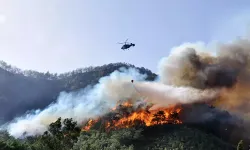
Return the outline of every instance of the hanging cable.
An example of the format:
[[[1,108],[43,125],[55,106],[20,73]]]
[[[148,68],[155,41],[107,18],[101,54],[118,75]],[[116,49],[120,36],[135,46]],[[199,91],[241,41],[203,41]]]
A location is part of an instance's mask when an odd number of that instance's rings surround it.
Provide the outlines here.
[[[131,80],[133,86],[135,90],[140,96],[140,98],[141,96],[144,101],[148,98],[146,97],[144,98],[137,88],[136,88],[134,84],[134,80]]]

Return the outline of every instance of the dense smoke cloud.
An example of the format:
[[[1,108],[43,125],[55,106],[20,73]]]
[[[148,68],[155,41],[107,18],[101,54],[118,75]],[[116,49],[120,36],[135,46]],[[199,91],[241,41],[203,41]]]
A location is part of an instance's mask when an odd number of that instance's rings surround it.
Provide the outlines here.
[[[250,45],[250,41],[247,39],[239,39],[229,43],[217,45],[216,52],[215,54],[210,53],[206,46],[199,44],[192,44],[188,43],[172,49],[169,56],[162,59],[159,64],[159,75],[162,83],[179,87],[185,86],[197,88],[202,89],[220,88],[220,96],[214,100],[216,106],[229,111],[240,115],[249,118],[250,114],[249,107],[250,109],[250,96],[249,92],[250,86],[249,81]]]
[[[202,50],[196,48],[200,48],[194,44],[183,44],[185,45],[172,49],[169,56],[162,59],[159,65],[159,71],[160,77],[162,82],[166,84],[180,86],[189,86],[202,89],[208,88],[219,87],[229,87],[233,86],[236,82],[237,77],[240,68],[229,66],[231,65],[224,65],[223,59],[228,56],[222,55],[218,57],[215,57],[208,53]],[[227,54],[232,56],[232,51],[227,51],[226,55]],[[235,60],[232,60],[231,63],[235,63]]]

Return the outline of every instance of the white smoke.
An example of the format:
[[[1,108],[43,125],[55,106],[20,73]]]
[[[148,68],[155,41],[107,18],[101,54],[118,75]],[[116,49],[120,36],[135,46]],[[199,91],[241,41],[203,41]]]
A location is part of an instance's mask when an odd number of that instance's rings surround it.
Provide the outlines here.
[[[147,97],[146,102],[149,102],[155,104],[149,109],[152,110],[161,108],[165,108],[173,106],[180,104],[188,104],[197,102],[202,101],[208,101],[215,98],[219,94],[219,90],[214,89],[205,90],[201,90],[189,87],[177,87],[160,83],[152,82],[138,82],[140,83],[135,83],[135,87],[140,94],[146,97]]]
[[[141,81],[148,77],[144,74],[140,74],[137,70],[133,69],[120,69],[122,70],[113,72],[110,76],[104,77],[99,80],[99,83],[92,88],[88,88],[84,89],[79,92],[75,93],[75,92],[70,93],[62,92],[55,103],[49,105],[46,109],[42,110],[37,110],[33,113],[17,118],[11,123],[7,125],[7,129],[9,133],[13,136],[18,138],[23,136],[23,132],[27,136],[37,135],[42,134],[46,131],[49,124],[57,120],[58,117],[65,118],[72,118],[80,123],[90,118],[101,116],[108,112],[112,108],[115,106],[116,102],[120,100],[124,100],[128,98],[137,99],[137,95],[130,81],[133,79]]]

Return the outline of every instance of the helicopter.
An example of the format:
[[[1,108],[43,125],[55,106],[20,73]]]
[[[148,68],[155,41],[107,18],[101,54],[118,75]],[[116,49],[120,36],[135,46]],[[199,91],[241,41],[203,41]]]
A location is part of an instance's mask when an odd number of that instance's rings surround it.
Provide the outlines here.
[[[117,43],[120,44],[125,44],[120,48],[123,50],[124,50],[128,49],[128,51],[131,46],[135,46],[135,44],[131,43],[127,43],[128,38],[124,43]]]

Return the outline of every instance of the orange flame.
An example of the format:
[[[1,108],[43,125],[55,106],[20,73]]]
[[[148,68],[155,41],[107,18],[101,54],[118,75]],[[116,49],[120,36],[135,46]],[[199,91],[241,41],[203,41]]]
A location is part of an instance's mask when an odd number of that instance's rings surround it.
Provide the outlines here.
[[[178,115],[178,113],[179,113],[181,109],[173,110],[167,109],[163,109],[165,110],[155,110],[150,112],[143,110],[142,111],[134,112],[127,117],[124,117],[120,119],[117,121],[113,121],[114,123],[113,127],[125,127],[127,128],[133,125],[138,121],[144,122],[146,126],[151,126],[160,124],[164,124],[169,123],[178,124],[183,123],[179,120]],[[177,115],[175,115],[176,113]]]
[[[132,105],[132,103],[129,103],[128,101],[126,102],[125,102],[121,105],[127,107],[131,107]]]
[[[114,119],[107,121],[106,122],[105,128],[108,129],[128,128],[133,126],[136,125],[140,125],[151,126],[155,125],[171,123],[172,124],[180,124],[183,122],[179,119],[178,114],[181,110],[180,108],[176,108],[172,107],[173,108],[168,108],[155,110],[149,111],[146,109],[139,109],[133,112],[128,113],[126,112],[128,115],[124,115],[124,114],[116,119]],[[94,120],[92,119],[87,122],[87,123],[83,128],[83,130],[88,131],[99,119]],[[130,108],[134,105],[133,104],[127,101],[128,102],[125,102],[118,106],[125,108]],[[119,109],[117,105],[116,107],[111,109],[111,111],[116,111]]]
[[[96,120],[90,119],[83,128],[82,130],[86,131],[90,130],[90,129],[98,120],[97,118]]]

